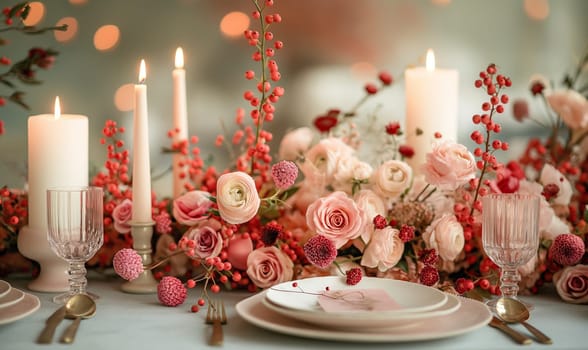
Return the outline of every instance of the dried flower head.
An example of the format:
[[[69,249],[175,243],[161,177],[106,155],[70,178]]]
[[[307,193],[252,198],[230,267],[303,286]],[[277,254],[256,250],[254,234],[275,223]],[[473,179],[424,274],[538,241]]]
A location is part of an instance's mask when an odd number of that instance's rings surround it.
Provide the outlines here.
[[[439,280],[439,274],[437,268],[433,267],[434,266],[426,265],[421,271],[419,277],[419,282],[424,285],[428,286],[432,286],[436,284]]]
[[[549,252],[553,260],[558,263],[565,266],[569,266],[577,264],[582,258],[585,252],[585,246],[583,240],[579,236],[569,233],[567,234],[561,234],[556,237],[551,246]]]
[[[166,276],[161,279],[158,285],[157,290],[158,298],[161,303],[166,306],[177,306],[181,304],[185,301],[187,295],[187,291],[185,287],[181,281],[175,277]]]
[[[306,242],[303,248],[307,258],[311,263],[321,268],[325,268],[329,266],[335,259],[337,255],[337,250],[334,243],[327,238],[321,235],[315,235]]]
[[[261,241],[266,245],[264,246],[269,246],[274,245],[279,236],[279,235],[283,233],[283,226],[275,222],[271,222],[263,227],[261,234]]]
[[[286,160],[283,160],[273,165],[271,170],[272,178],[274,182],[278,188],[283,190],[287,189],[292,186],[295,182],[298,176],[298,168],[294,162]]]
[[[346,272],[346,284],[350,285],[354,285],[358,284],[361,280],[363,275],[362,271],[359,267],[356,267],[351,269]]]

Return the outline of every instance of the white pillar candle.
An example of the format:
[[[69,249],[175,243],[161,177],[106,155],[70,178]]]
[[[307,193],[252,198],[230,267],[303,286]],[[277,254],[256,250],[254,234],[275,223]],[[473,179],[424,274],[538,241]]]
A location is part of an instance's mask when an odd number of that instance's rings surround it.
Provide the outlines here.
[[[56,98],[54,114],[46,114],[31,116],[28,120],[28,194],[29,228],[43,230],[44,236],[40,239],[45,239],[47,224],[46,190],[50,187],[67,186],[88,186],[88,118],[82,115],[60,114],[59,98]]]
[[[426,60],[426,67],[418,67],[405,70],[406,98],[406,139],[409,146],[413,147],[415,154],[408,162],[412,167],[415,174],[419,174],[424,163],[426,153],[430,152],[437,132],[441,134],[442,138],[457,141],[458,129],[458,74],[457,70],[435,68],[435,59],[432,50],[428,50]],[[417,129],[422,130],[422,134],[417,135]]]
[[[173,125],[174,127],[173,142],[177,143],[188,139],[188,128],[185,75],[183,49],[178,46],[175,56],[175,68],[172,75],[173,79]],[[186,175],[187,166],[183,163],[183,156],[177,153],[173,155],[173,194],[175,199],[185,191]]]
[[[149,135],[148,120],[147,97],[147,88],[145,84],[146,75],[145,62],[141,59],[139,77],[139,84],[134,85],[134,108],[133,131],[133,147],[132,154],[133,162],[132,185],[133,204],[132,209],[132,221],[138,223],[145,223],[152,222],[151,203],[150,153],[149,148]]]
[[[70,186],[86,186],[88,182],[88,120],[86,116],[65,114],[61,116],[58,98],[56,100],[54,114],[48,114],[29,116],[28,123],[28,224],[22,228],[18,236],[18,248],[21,254],[38,262],[40,266],[39,276],[28,284],[29,289],[42,292],[60,292],[69,290],[68,277],[68,263],[56,255],[52,250],[47,239],[47,209],[46,190],[51,187]]]

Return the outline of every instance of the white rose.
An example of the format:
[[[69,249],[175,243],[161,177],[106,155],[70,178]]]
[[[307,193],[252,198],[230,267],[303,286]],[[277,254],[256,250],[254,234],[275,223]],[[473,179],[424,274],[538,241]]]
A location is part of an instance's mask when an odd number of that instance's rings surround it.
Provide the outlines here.
[[[560,204],[566,206],[568,205],[571,199],[573,192],[572,187],[570,183],[566,177],[558,170],[550,164],[546,164],[541,171],[540,180],[539,180],[543,186],[550,184],[554,184],[558,186],[559,190],[557,194],[553,199],[553,204]]]
[[[331,184],[340,159],[352,157],[354,153],[354,150],[338,138],[328,138],[322,140],[311,148],[304,156],[304,161],[300,166],[300,170],[304,175],[306,180],[320,186],[326,186]]]
[[[463,232],[463,228],[454,215],[449,213],[445,213],[440,217],[432,222],[423,235],[423,238],[428,248],[434,248],[442,259],[448,261],[453,261],[463,249],[465,241]]]

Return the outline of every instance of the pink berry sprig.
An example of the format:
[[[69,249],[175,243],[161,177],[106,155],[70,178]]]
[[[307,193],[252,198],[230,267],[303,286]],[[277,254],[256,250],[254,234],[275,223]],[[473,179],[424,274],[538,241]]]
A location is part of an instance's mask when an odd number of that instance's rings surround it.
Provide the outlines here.
[[[481,172],[479,179],[472,180],[471,184],[475,187],[475,191],[469,216],[473,215],[474,210],[481,210],[481,201],[478,200],[479,195],[484,195],[487,189],[481,188],[485,174],[490,171],[498,169],[501,165],[494,154],[497,150],[501,150],[505,151],[509,149],[509,144],[496,138],[493,140],[492,135],[501,133],[502,125],[494,120],[495,114],[500,114],[504,112],[504,107],[509,101],[509,95],[500,92],[505,88],[512,86],[510,78],[498,73],[498,67],[494,64],[490,64],[485,71],[481,71],[479,75],[479,79],[475,80],[474,84],[476,88],[484,89],[489,99],[481,104],[482,113],[473,115],[472,120],[474,124],[483,126],[483,131],[476,130],[471,133],[470,137],[477,145],[484,145],[481,147],[477,147],[474,151],[474,156],[478,158],[476,165]]]

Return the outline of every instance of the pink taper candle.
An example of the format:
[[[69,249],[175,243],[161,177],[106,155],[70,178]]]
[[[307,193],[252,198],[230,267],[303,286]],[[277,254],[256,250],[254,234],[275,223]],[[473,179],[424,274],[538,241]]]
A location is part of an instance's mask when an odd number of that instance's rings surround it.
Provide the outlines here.
[[[187,140],[188,136],[187,101],[186,100],[186,86],[183,51],[181,47],[178,47],[175,56],[175,68],[173,72],[173,123],[174,128],[173,139],[174,144]],[[186,182],[186,165],[182,163],[182,154],[174,154],[173,159],[173,194],[175,199],[185,191],[184,185]]]

